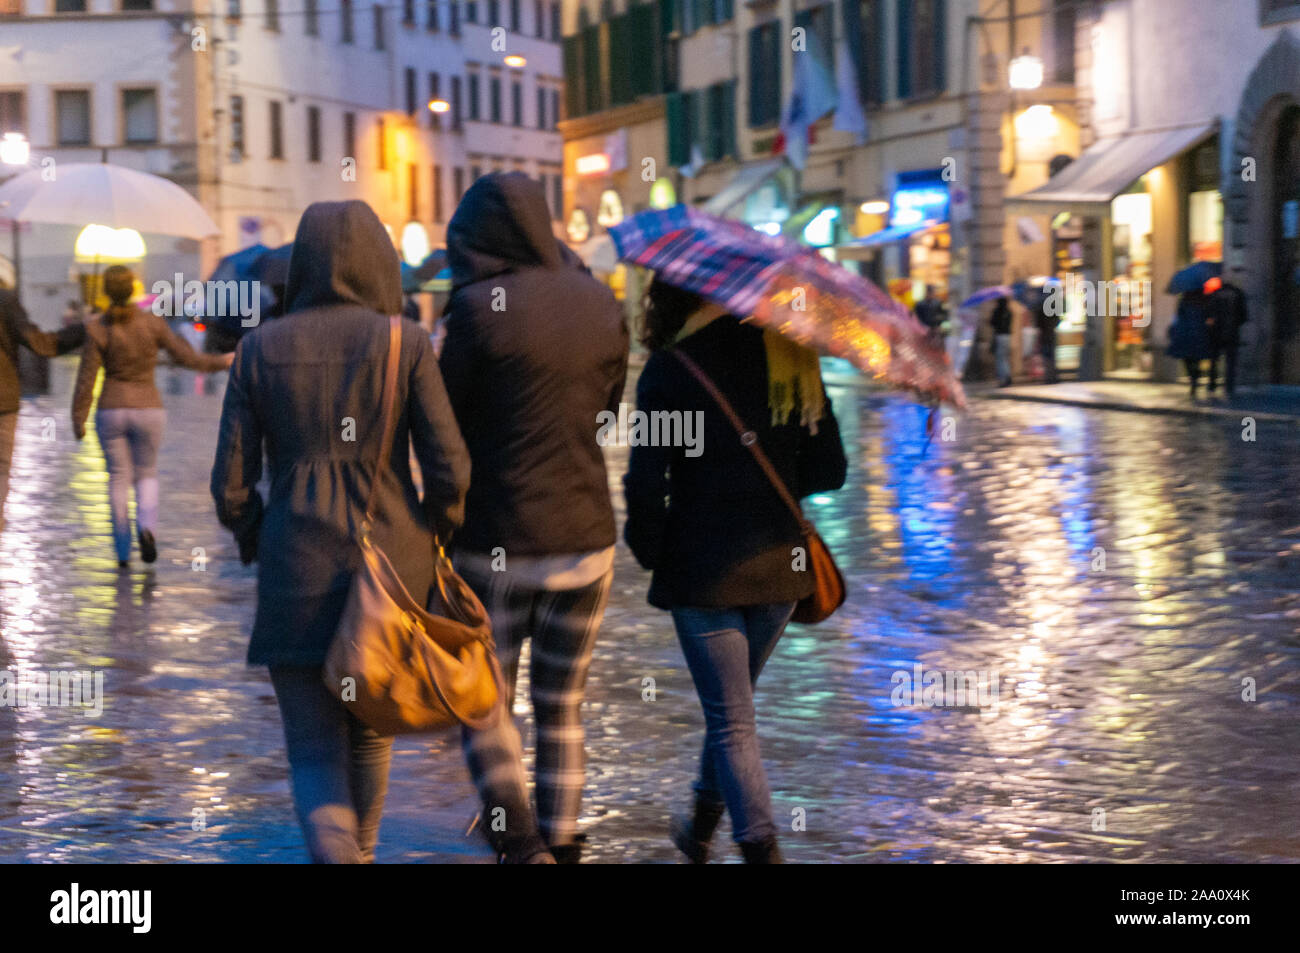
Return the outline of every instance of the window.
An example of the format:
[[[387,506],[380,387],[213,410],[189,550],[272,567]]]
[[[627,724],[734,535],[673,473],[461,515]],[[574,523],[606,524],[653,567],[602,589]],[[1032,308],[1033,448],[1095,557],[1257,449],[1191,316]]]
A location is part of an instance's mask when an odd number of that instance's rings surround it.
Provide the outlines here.
[[[449,32],[454,36],[459,35],[460,29],[460,11],[459,0],[452,0],[449,6],[450,20]]]
[[[153,0],[121,0],[121,9],[124,11],[149,11],[153,10]]]
[[[481,174],[481,168],[479,164],[475,163],[470,166],[470,183],[471,185],[479,179]]]
[[[386,134],[385,121],[381,115],[377,121],[376,131],[377,141],[377,168],[382,171],[387,170]]]
[[[86,12],[86,0],[55,0],[55,13],[61,13]]]
[[[415,0],[402,0],[403,20],[403,25],[414,25],[415,21]]]
[[[521,32],[521,0],[510,0],[510,29],[517,33]]]
[[[417,74],[414,68],[406,67],[404,71],[404,83],[406,111],[409,116],[414,117],[417,111]]]
[[[884,87],[885,37],[883,0],[844,0],[842,8],[844,32],[850,57],[854,65],[859,95],[864,106],[879,106],[885,99]]]
[[[57,143],[62,146],[87,145],[91,142],[90,92],[86,90],[61,90],[56,92],[55,99],[57,122]]]
[[[943,90],[946,83],[944,24],[945,26],[945,0],[898,0],[898,98],[903,99],[936,94]]]
[[[158,106],[156,89],[123,89],[122,94],[123,128],[123,141],[127,144],[144,144],[155,143],[159,140],[158,117]]]
[[[460,76],[453,76],[451,80],[451,103],[452,129],[459,132],[462,128],[462,82]]]
[[[244,124],[244,98],[239,95],[232,95],[230,101],[230,128],[232,161],[240,161],[246,154]]]
[[[543,38],[545,30],[545,8],[543,0],[534,0],[534,36],[538,38]]]
[[[344,156],[354,160],[357,154],[356,143],[356,117],[354,112],[344,112],[343,117],[343,142]]]
[[[264,0],[264,25],[266,29],[276,31],[280,30],[278,0]]]
[[[242,17],[241,0],[227,0],[227,17],[234,20],[238,20]]]
[[[552,2],[550,9],[550,39],[554,42],[560,42],[561,36],[561,25],[560,6],[558,2]]]
[[[346,44],[352,44],[354,41],[354,31],[353,0],[340,0],[341,32],[341,43]]]
[[[418,176],[418,166],[414,163],[408,163],[408,220],[415,221],[419,219]]]
[[[1071,0],[1055,0],[1055,7],[1052,14],[1053,48],[1053,60],[1052,79],[1059,84],[1075,85],[1075,53],[1076,7]]]
[[[780,20],[774,20],[751,29],[749,35],[749,127],[758,128],[776,123],[780,117],[781,63],[782,52]]]
[[[386,50],[385,18],[384,17],[385,9],[382,5],[376,4],[372,6],[372,12],[374,32],[374,50]]]
[[[24,91],[5,91],[0,93],[0,133],[9,132],[26,132],[25,95]]]
[[[813,49],[815,45],[820,46],[820,53],[824,56],[829,75],[834,76],[833,56],[834,52],[833,25],[833,5],[828,2],[818,6],[796,12],[794,20],[795,26],[804,28],[807,35],[807,49]]]
[[[427,0],[426,5],[426,29],[431,32],[436,32],[440,29],[439,10],[439,4],[440,0]]]
[[[431,194],[432,198],[432,220],[435,225],[444,222],[444,212],[442,188],[442,167],[435,163],[432,167]]]
[[[465,191],[465,171],[463,167],[455,167],[453,170],[453,194],[458,204]]]
[[[282,105],[279,101],[272,100],[269,104],[270,134],[270,159],[282,159],[284,155],[283,150]]]
[[[311,36],[319,36],[318,0],[304,0],[304,33]]]
[[[563,188],[563,179],[561,174],[557,173],[552,176],[552,213],[554,218],[559,219],[562,214],[564,201]]]
[[[428,73],[428,82],[429,98],[430,102],[441,98],[440,89],[440,75],[436,73]],[[441,120],[439,114],[429,109],[430,123],[430,128],[437,129],[441,128]]]
[[[479,118],[480,109],[479,98],[479,75],[471,72],[468,76],[468,87],[467,91],[468,99],[468,119],[476,122]]]
[[[1279,23],[1294,19],[1300,19],[1300,0],[1260,0],[1260,22],[1265,25]]]
[[[501,77],[493,75],[489,77],[490,121],[494,123],[498,123],[502,122],[502,96]]]
[[[512,82],[512,124],[515,126],[523,126],[523,89],[522,84],[516,80]]]
[[[501,25],[500,10],[500,4],[499,0],[488,0],[487,14],[488,16],[487,26],[496,26]]]
[[[549,129],[555,129],[557,124],[560,119],[560,90],[552,88],[550,92],[551,108],[549,114]]]
[[[321,161],[321,147],[320,108],[315,106],[308,106],[307,114],[308,162],[317,163]]]
[[[546,113],[547,91],[544,87],[538,85],[536,92],[536,104],[537,108],[536,119],[536,124],[538,129],[547,129]]]
[[[467,0],[465,7],[465,18],[468,23],[477,23],[478,17],[477,3],[476,0]]]

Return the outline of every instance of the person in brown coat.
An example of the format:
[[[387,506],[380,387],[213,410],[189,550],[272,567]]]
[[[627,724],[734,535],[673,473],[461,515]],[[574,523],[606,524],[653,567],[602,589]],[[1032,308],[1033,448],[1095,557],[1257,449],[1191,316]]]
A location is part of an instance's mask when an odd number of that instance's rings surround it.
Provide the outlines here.
[[[150,564],[157,559],[156,529],[159,506],[157,458],[167,417],[154,379],[159,349],[165,349],[175,362],[196,371],[215,372],[229,367],[231,355],[198,354],[172,330],[164,318],[130,303],[136,279],[130,268],[119,265],[106,269],[102,283],[111,305],[86,323],[86,337],[73,395],[72,422],[76,439],[83,440],[99,369],[104,368],[104,380],[96,415],[96,427],[109,475],[109,493],[114,542],[119,568],[127,567],[131,549],[128,497],[133,483],[135,491],[138,537],[142,561]]]
[[[34,353],[47,357],[66,353],[81,346],[85,336],[84,327],[79,323],[56,332],[43,331],[29,320],[13,291],[0,288],[0,534],[5,526],[4,507],[8,492],[10,468],[14,448],[21,393],[19,370],[19,346],[25,346]]]

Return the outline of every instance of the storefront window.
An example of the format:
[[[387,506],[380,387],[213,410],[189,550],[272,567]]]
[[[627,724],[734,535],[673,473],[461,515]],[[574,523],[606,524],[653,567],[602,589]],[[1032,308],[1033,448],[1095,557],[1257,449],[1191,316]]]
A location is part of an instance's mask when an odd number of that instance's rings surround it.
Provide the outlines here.
[[[1193,261],[1221,261],[1223,256],[1223,232],[1224,210],[1221,193],[1217,189],[1189,193],[1188,202],[1188,223],[1190,256]]]
[[[1140,180],[1134,191],[1116,197],[1112,203],[1112,215],[1114,266],[1113,275],[1120,301],[1141,301],[1140,288],[1142,282],[1150,282],[1152,275],[1152,198]],[[1146,352],[1147,316],[1131,313],[1115,315],[1113,323],[1115,370],[1150,370],[1150,354]]]

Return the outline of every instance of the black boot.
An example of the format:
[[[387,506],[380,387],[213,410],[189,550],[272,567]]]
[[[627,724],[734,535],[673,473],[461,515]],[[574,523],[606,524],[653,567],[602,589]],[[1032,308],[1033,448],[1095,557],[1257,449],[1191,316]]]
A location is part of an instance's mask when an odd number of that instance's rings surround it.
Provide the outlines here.
[[[670,836],[676,847],[694,864],[707,864],[710,842],[725,810],[724,802],[702,797],[696,794],[692,815],[674,815],[670,821]]]
[[[587,837],[585,833],[576,834],[572,842],[560,845],[552,845],[549,849],[557,864],[563,865],[570,864],[579,864]]]
[[[740,842],[739,844],[746,864],[783,864],[784,860],[775,837],[771,837],[764,841],[750,842]]]
[[[522,833],[493,830],[490,824],[481,824],[482,833],[495,853],[499,864],[552,864],[556,862],[545,842],[531,825]],[[475,825],[479,825],[485,815],[489,817],[493,816],[491,807],[487,807],[475,820],[471,825],[471,831]]]
[[[138,539],[142,561],[146,563],[152,563],[156,561],[157,557],[157,550],[155,538],[152,532],[148,530],[140,530],[138,534]]]

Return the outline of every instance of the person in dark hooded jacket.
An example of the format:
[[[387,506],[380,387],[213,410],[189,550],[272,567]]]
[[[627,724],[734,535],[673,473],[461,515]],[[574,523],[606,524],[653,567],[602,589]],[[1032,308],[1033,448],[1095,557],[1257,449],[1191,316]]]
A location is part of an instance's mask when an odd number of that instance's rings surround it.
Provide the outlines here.
[[[470,462],[455,420],[428,335],[417,325],[402,321],[394,438],[391,456],[376,473],[375,458],[381,444],[382,390],[389,343],[389,317],[402,307],[398,257],[378,217],[364,202],[316,202],[304,212],[295,238],[286,291],[286,314],[243,338],[236,351],[225,397],[211,487],[220,521],[235,534],[243,562],[258,561],[258,601],[247,661],[269,667],[285,727],[295,804],[314,862],[367,862],[372,859],[385,794],[391,741],[362,726],[322,680],[321,670],[361,558],[356,539],[372,481],[379,480],[371,538],[387,554],[408,591],[424,605],[434,576],[434,533],[444,540],[461,523]],[[257,487],[265,449],[270,471],[270,493],[265,503]],[[417,493],[409,465],[412,445],[423,477],[423,499]]]
[[[581,803],[585,757],[580,710],[587,671],[610,586],[616,532],[603,454],[597,439],[599,413],[617,409],[626,377],[628,334],[617,301],[556,240],[541,185],[518,172],[481,177],[466,194],[448,226],[448,256],[453,284],[440,363],[473,464],[464,523],[455,540],[455,564],[489,610],[511,709],[522,641],[532,638],[530,684],[537,729],[536,817],[529,803],[519,735],[510,718],[489,731],[465,731],[464,748],[489,821],[503,819],[505,825],[485,823],[485,831],[505,862],[548,862],[576,862],[581,849],[576,823]]]

